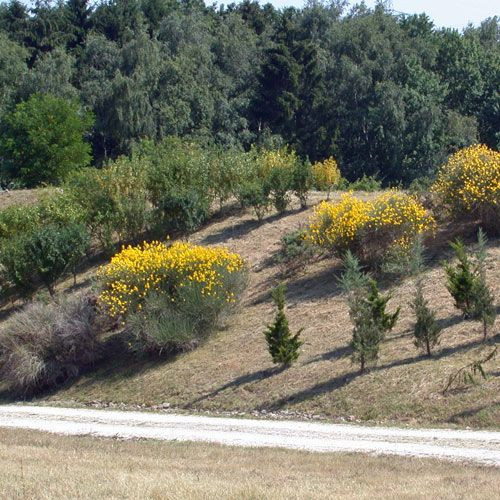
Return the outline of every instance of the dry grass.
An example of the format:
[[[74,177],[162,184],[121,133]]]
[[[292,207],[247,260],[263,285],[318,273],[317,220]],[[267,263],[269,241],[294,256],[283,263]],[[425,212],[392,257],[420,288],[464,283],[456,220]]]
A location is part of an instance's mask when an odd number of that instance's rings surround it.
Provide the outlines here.
[[[15,499],[90,498],[158,498],[206,499],[213,498],[277,499],[308,498],[382,498],[387,499],[416,498],[465,499],[494,497],[500,477],[499,469],[426,460],[346,454],[319,454],[275,449],[235,448],[208,444],[119,441],[108,439],[58,436],[26,431],[0,429],[0,497]]]
[[[0,191],[0,210],[8,207],[12,205],[31,205],[37,202],[42,194],[50,192],[53,188],[40,188],[36,189],[24,189],[4,191]]]
[[[414,425],[465,425],[496,428],[500,427],[500,357],[489,363],[490,381],[442,396],[441,391],[450,373],[468,362],[486,349],[481,342],[481,329],[478,322],[463,322],[444,286],[444,278],[437,259],[426,277],[426,291],[444,329],[441,344],[432,360],[427,359],[414,347],[410,330],[412,322],[409,304],[413,294],[412,282],[407,280],[384,284],[394,292],[389,308],[402,305],[401,320],[383,345],[378,366],[360,377],[356,366],[351,364],[349,346],[351,327],[344,298],[340,294],[335,280],[339,273],[338,263],[330,259],[323,259],[309,266],[303,274],[288,281],[288,313],[292,330],[304,326],[302,354],[295,366],[283,372],[275,372],[263,338],[264,325],[273,318],[273,308],[269,295],[269,289],[280,281],[279,268],[270,261],[270,256],[278,249],[281,236],[305,223],[312,210],[300,211],[296,208],[282,217],[271,216],[259,224],[250,213],[232,215],[215,221],[191,237],[193,242],[214,245],[224,245],[240,253],[248,260],[251,270],[250,283],[240,311],[226,328],[196,350],[165,361],[139,361],[128,354],[118,335],[108,341],[108,356],[97,369],[55,393],[43,398],[51,402],[93,404],[97,402],[152,406],[164,403],[187,410],[247,412],[270,411],[320,415],[335,420],[343,419]],[[491,244],[489,266],[496,298],[500,291],[499,268],[500,248]],[[448,230],[438,235],[431,250],[441,260],[450,234]],[[315,194],[312,201],[317,202],[321,195]]]

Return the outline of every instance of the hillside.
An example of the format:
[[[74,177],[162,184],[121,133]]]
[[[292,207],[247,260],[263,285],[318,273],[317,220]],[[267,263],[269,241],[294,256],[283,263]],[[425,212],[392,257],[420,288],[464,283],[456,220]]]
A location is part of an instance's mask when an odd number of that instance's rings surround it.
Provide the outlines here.
[[[206,245],[223,245],[239,253],[247,260],[250,270],[250,282],[238,312],[228,320],[226,327],[195,350],[166,360],[141,360],[129,354],[119,333],[107,338],[102,361],[86,374],[38,400],[44,402],[101,406],[113,405],[176,408],[190,411],[231,412],[238,414],[278,413],[284,415],[313,416],[335,420],[363,421],[419,425],[461,425],[496,428],[500,427],[500,383],[498,358],[488,364],[489,381],[442,396],[441,391],[449,375],[484,351],[479,322],[463,321],[445,287],[439,260],[446,256],[446,242],[457,232],[468,232],[466,228],[443,227],[429,245],[431,256],[435,255],[425,276],[425,291],[444,331],[435,358],[428,360],[414,347],[410,329],[412,322],[409,305],[413,292],[412,282],[404,279],[382,285],[394,293],[388,308],[402,307],[400,321],[384,342],[377,366],[364,375],[358,375],[358,366],[351,364],[349,343],[352,331],[345,300],[338,289],[339,262],[325,256],[308,266],[306,271],[288,280],[288,314],[292,331],[304,327],[302,352],[297,363],[285,371],[276,370],[271,362],[262,333],[274,314],[268,291],[281,280],[278,267],[271,258],[284,234],[306,223],[313,208],[301,212],[295,204],[284,216],[270,215],[260,224],[250,212],[235,211],[208,224],[190,237],[191,241]],[[489,246],[489,271],[496,298],[500,291],[499,271],[500,247],[492,241]],[[310,206],[322,199],[321,193],[313,193]],[[499,342],[497,333],[489,342]]]

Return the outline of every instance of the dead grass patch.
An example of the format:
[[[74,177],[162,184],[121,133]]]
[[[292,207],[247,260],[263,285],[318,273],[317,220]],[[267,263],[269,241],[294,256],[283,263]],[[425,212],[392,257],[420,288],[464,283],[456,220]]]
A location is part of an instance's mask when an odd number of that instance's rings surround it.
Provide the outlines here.
[[[318,454],[289,450],[252,448],[238,448],[196,443],[168,443],[152,441],[121,441],[88,437],[57,436],[30,431],[0,429],[0,497],[44,499],[59,498],[89,499],[174,498],[204,499],[215,498],[275,499],[328,498],[357,498],[374,499],[429,498],[454,499],[493,498],[500,478],[499,469],[424,459],[416,459],[348,454]]]

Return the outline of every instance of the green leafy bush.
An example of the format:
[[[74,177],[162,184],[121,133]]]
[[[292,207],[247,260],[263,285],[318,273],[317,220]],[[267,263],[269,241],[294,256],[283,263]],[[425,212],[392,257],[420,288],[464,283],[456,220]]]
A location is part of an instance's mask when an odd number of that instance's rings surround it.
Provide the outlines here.
[[[84,137],[94,121],[92,115],[82,111],[78,103],[47,94],[34,94],[27,101],[19,103],[14,110],[3,117],[3,130],[0,140],[0,154],[9,177],[23,182],[26,187],[34,187],[44,183],[59,184],[73,171],[90,164],[91,158],[90,144],[84,142]]]
[[[280,267],[282,276],[296,273],[304,269],[307,264],[312,260],[316,253],[316,248],[307,237],[307,229],[299,229],[290,233],[284,235],[281,240],[281,246],[276,256],[276,260]]]
[[[348,183],[348,190],[357,191],[375,192],[382,190],[382,181],[375,176],[367,176],[364,174],[363,176],[355,181]]]
[[[183,191],[174,190],[165,194],[163,198],[158,203],[158,208],[161,215],[161,227],[169,231],[175,230],[192,232],[197,229],[208,218],[210,211],[209,200],[207,196],[194,189],[187,189]]]
[[[54,296],[54,285],[62,277],[66,271],[70,270],[75,274],[76,265],[88,250],[90,243],[90,238],[84,226],[77,224],[68,225],[62,228],[53,224],[44,226],[22,235],[3,245],[0,251],[0,263],[2,267],[4,277],[15,286],[19,293],[24,296],[31,296],[41,283],[46,287],[50,294]]]
[[[62,383],[69,379],[78,375],[85,366],[91,363],[97,358],[99,351],[98,336],[101,330],[101,321],[95,305],[95,297],[85,294],[78,294],[47,304],[36,302],[30,304],[21,311],[14,314],[0,329],[0,372],[2,379],[6,381],[15,392],[33,393]]]
[[[291,188],[296,196],[299,198],[301,208],[307,208],[307,200],[309,191],[312,187],[313,179],[312,167],[309,161],[307,160],[303,162],[297,161],[294,166],[292,171]]]
[[[262,220],[269,209],[271,202],[270,202],[268,189],[258,180],[246,183],[240,187],[238,194],[238,199],[243,207],[252,207],[257,218],[260,222]]]

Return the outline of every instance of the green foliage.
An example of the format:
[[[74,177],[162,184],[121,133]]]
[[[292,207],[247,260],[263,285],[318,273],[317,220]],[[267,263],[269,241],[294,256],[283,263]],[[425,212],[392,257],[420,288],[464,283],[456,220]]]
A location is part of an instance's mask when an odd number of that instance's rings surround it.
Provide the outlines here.
[[[274,302],[277,308],[277,312],[273,323],[269,325],[264,333],[273,362],[277,364],[281,364],[284,367],[288,367],[297,360],[300,353],[299,349],[303,342],[299,338],[302,329],[298,331],[295,335],[291,334],[287,318],[285,312],[285,296],[286,288],[284,284],[281,284],[272,290],[271,294]]]
[[[164,355],[187,350],[194,348],[200,342],[200,336],[196,326],[196,321],[189,315],[185,314],[173,305],[170,298],[162,294],[150,294],[145,300],[141,310],[130,314],[127,318],[126,329],[130,336],[130,346],[135,352],[147,354]]]
[[[20,180],[29,188],[45,183],[59,184],[73,171],[89,164],[91,159],[90,145],[84,142],[84,136],[92,124],[92,116],[88,113],[83,113],[75,102],[62,99],[49,95],[35,94],[26,101],[18,104],[14,110],[5,116],[0,141],[0,150],[6,171],[10,178]]]
[[[488,328],[494,325],[496,315],[496,310],[494,297],[486,281],[486,267],[485,263],[486,257],[486,249],[487,239],[486,235],[480,227],[478,232],[477,271],[477,280],[473,292],[473,316],[481,321],[483,326],[483,336],[485,340],[487,336]]]
[[[259,180],[255,180],[252,182],[247,182],[240,187],[238,193],[238,199],[243,207],[252,207],[259,221],[261,221],[266,213],[269,209],[270,203],[269,194],[267,188]]]
[[[496,316],[496,310],[494,297],[486,281],[486,250],[487,238],[481,227],[478,232],[478,250],[470,257],[462,241],[458,240],[451,244],[458,262],[455,266],[448,264],[444,265],[447,278],[447,287],[450,293],[455,300],[455,306],[463,312],[465,318],[471,318],[478,319],[482,322],[484,339],[486,339],[488,327],[493,326]]]
[[[473,315],[474,291],[477,286],[478,280],[478,274],[476,269],[467,252],[465,245],[461,240],[458,239],[450,244],[458,261],[456,265],[449,263],[445,265],[445,271],[447,278],[447,288],[455,301],[455,306],[462,311],[465,318],[469,318]]]
[[[80,260],[88,250],[90,245],[90,240],[85,227],[77,224],[69,225],[62,227],[53,224],[43,226],[26,233],[3,245],[0,254],[0,260],[5,278],[14,285],[20,294],[24,296],[31,296],[41,283],[46,287],[52,297],[54,294],[54,284],[69,270],[74,271]]]
[[[399,306],[393,314],[386,313],[386,307],[388,302],[391,298],[391,294],[381,295],[375,280],[371,279],[369,284],[370,290],[366,299],[369,310],[374,323],[377,325],[382,336],[386,333],[392,330],[399,316],[400,310]]]
[[[163,220],[162,227],[170,231],[175,230],[186,232],[190,232],[196,230],[208,218],[210,209],[209,202],[206,196],[194,189],[190,189],[183,191],[173,191],[166,193],[158,204],[158,208],[162,214]]]
[[[148,294],[139,310],[127,315],[126,324],[126,329],[131,338],[130,345],[135,352],[146,354],[167,355],[193,349],[220,327],[234,309],[236,304],[228,302],[225,294],[209,294],[202,293],[202,288],[198,283],[190,282],[177,289],[174,302],[169,294],[152,292]],[[223,273],[222,278],[223,287],[226,292],[230,291],[238,298],[246,286],[246,273]]]
[[[270,194],[272,203],[276,210],[280,214],[285,212],[291,200],[289,194],[291,183],[290,171],[288,169],[272,168],[265,178],[265,185],[264,192],[268,191]]]
[[[296,162],[292,171],[291,188],[296,196],[299,198],[301,208],[307,208],[307,203],[308,193],[312,186],[313,180],[312,171],[312,167],[309,161]]]
[[[92,296],[80,294],[47,303],[33,302],[10,317],[0,330],[0,372],[3,380],[7,382],[12,390],[26,394],[32,394],[65,382],[67,379],[77,376],[85,366],[91,363],[98,357],[99,351],[98,336],[101,332],[102,322],[97,311],[95,300]]]
[[[379,292],[376,282],[370,276],[363,272],[359,260],[349,250],[343,258],[344,271],[339,280],[340,286],[347,295],[350,317],[353,324],[353,337],[351,343],[353,350],[353,361],[360,363],[360,372],[364,372],[367,364],[377,360],[380,346],[385,334],[394,327],[399,315],[400,307],[392,314],[386,312],[386,306],[391,295],[382,296]]]
[[[428,302],[425,298],[423,292],[423,287],[421,279],[418,279],[415,286],[415,296],[411,305],[416,317],[416,320],[413,329],[413,334],[415,338],[415,344],[417,348],[425,348],[426,351],[429,358],[432,354],[431,350],[435,345],[439,344],[441,329],[436,322],[435,313],[430,308]]]
[[[368,176],[364,174],[361,178],[349,183],[346,190],[359,191],[374,192],[382,190],[382,182],[378,179],[376,175]]]
[[[316,248],[307,237],[307,230],[303,229],[298,230],[285,234],[281,240],[281,246],[276,256],[276,261],[280,266],[282,275],[291,275],[304,269],[307,264],[312,260],[316,253]]]

